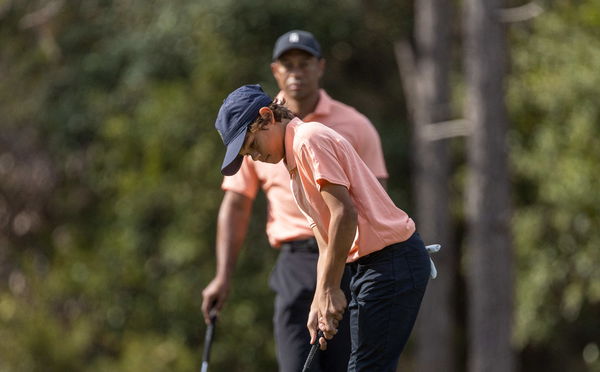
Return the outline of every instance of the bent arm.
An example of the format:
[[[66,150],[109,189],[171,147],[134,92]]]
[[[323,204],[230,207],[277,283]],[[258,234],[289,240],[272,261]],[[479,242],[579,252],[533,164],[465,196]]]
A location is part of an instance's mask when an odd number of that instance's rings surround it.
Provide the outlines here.
[[[229,279],[234,269],[247,232],[252,206],[253,200],[242,194],[231,191],[226,191],[224,198],[219,211],[217,229],[216,253],[217,257],[217,269],[216,276]]]
[[[229,292],[231,276],[235,268],[240,251],[247,232],[253,200],[246,196],[232,191],[226,191],[220,207],[217,224],[216,247],[216,273],[213,279],[202,292],[203,299],[202,306],[202,310],[205,320],[208,324],[210,320],[210,312],[214,310],[219,311],[221,310],[227,298]]]
[[[331,339],[337,332],[337,326],[343,315],[347,302],[344,294],[340,287],[347,256],[355,237],[358,221],[357,213],[347,188],[336,184],[326,183],[321,188],[321,194],[330,212],[330,218],[328,232],[328,241],[319,244],[319,256],[317,268],[317,284],[312,309],[315,313],[309,321],[309,328],[313,341],[317,333],[313,322],[318,321],[318,326],[324,333],[326,339]],[[327,343],[321,340],[321,346]],[[322,242],[323,238],[316,234]]]
[[[318,271],[317,285],[318,289],[325,289],[334,287],[339,288],[343,274],[346,260],[348,253],[356,234],[358,219],[356,211],[347,188],[344,186],[328,183],[321,187],[321,194],[330,212],[330,220],[328,232],[328,243],[323,252],[320,252],[319,261],[322,261],[322,270]]]

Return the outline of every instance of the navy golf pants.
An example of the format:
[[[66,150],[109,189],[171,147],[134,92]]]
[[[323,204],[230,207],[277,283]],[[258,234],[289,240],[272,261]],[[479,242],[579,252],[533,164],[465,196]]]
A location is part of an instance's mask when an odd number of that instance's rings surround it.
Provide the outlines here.
[[[430,260],[419,234],[415,233],[406,241],[392,245],[366,256],[349,265],[352,276],[350,285],[351,299],[348,309],[351,329],[352,349],[348,367],[348,372],[396,372],[398,360],[412,330],[430,276]]]

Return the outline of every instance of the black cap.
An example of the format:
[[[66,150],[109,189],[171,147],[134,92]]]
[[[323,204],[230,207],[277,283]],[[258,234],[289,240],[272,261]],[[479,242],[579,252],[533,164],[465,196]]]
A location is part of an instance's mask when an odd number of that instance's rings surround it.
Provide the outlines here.
[[[281,55],[290,50],[297,49],[305,51],[313,55],[318,58],[321,58],[321,49],[319,44],[311,32],[300,30],[293,30],[284,34],[278,38],[275,44],[273,52],[273,60],[277,60]]]

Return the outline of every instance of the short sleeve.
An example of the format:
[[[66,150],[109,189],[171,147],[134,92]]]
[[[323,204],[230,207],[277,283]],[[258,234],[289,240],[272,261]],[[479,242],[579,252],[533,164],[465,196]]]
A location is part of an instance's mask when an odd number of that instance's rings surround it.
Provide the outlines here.
[[[302,164],[302,168],[311,172],[305,176],[310,177],[320,191],[323,181],[344,186],[349,189],[350,181],[342,165],[343,159],[340,158],[338,152],[340,150],[335,148],[335,143],[329,138],[323,138],[319,136],[313,136],[306,139],[300,147],[298,162]]]
[[[259,189],[260,183],[254,164],[248,157],[244,157],[242,165],[237,173],[232,176],[225,176],[221,185],[221,188],[225,191],[233,191],[244,195],[251,199],[255,199]]]

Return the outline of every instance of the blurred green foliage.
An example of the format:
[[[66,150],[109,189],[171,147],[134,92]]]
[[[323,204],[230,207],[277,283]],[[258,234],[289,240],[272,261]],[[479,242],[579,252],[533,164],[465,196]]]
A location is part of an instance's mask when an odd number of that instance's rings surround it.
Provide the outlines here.
[[[517,206],[513,225],[517,250],[518,282],[516,317],[517,326],[516,341],[520,347],[527,347],[533,355],[546,353],[547,367],[571,371],[600,371],[600,362],[597,355],[586,367],[583,349],[600,342],[600,273],[598,269],[600,238],[600,177],[600,108],[598,104],[600,96],[600,34],[600,1],[595,0],[572,6],[572,2],[564,2],[551,11],[543,14],[529,26],[514,27],[513,35],[513,70],[508,98],[512,109],[515,126],[511,134],[512,161],[514,166]]]
[[[201,290],[213,276],[215,220],[222,195],[218,171],[224,149],[212,125],[218,108],[226,94],[243,83],[261,83],[271,95],[277,91],[269,69],[273,41],[291,28],[311,29],[321,41],[328,64],[323,86],[336,98],[355,106],[369,116],[381,134],[390,173],[390,192],[397,204],[410,211],[409,129],[391,43],[409,34],[413,18],[409,2],[340,0],[328,1],[278,2],[259,0],[126,0],[34,1],[0,0],[0,309],[0,371],[190,371],[199,367],[204,326],[200,313]],[[517,258],[516,341],[525,371],[544,365],[546,371],[600,371],[598,310],[600,306],[599,241],[599,154],[598,61],[600,57],[600,0],[582,2],[564,1],[549,3],[547,11],[533,21],[511,26],[512,62],[508,99],[513,125],[511,144],[516,203],[514,225]],[[266,282],[276,256],[264,237],[265,199],[258,198],[246,246],[239,263],[230,299],[219,321],[211,363],[215,371],[253,371],[276,370],[271,322],[272,296]],[[461,216],[461,201],[453,201],[454,215]]]

